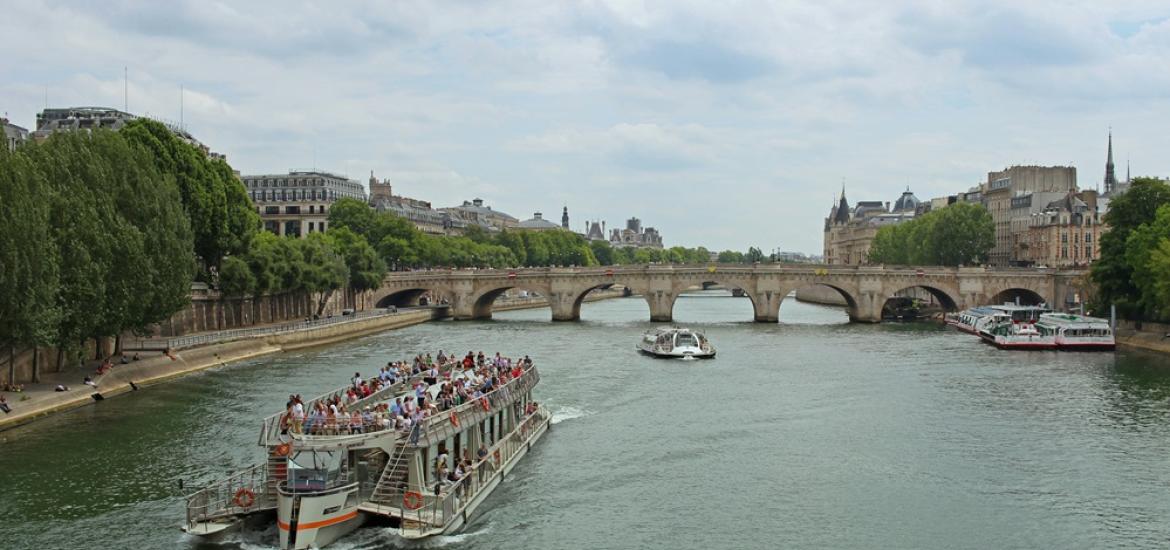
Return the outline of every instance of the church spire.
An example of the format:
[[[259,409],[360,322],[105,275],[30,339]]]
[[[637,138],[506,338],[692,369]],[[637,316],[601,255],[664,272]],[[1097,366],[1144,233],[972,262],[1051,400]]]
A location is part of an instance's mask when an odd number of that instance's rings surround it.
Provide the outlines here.
[[[1105,194],[1111,194],[1115,189],[1117,182],[1115,175],[1115,171],[1113,158],[1112,137],[1111,128],[1108,137],[1108,147],[1106,169],[1104,181]]]

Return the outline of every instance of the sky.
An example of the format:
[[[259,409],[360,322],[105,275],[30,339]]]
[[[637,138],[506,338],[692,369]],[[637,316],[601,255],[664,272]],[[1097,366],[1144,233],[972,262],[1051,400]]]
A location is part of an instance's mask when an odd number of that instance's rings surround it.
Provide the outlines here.
[[[1170,176],[1170,3],[1164,1],[816,1],[362,2],[70,1],[0,0],[0,32],[6,46],[0,60],[0,109],[16,124],[32,129],[40,109],[95,104],[179,122],[245,175],[317,168],[366,181],[370,172],[392,181],[395,193],[450,207],[473,198],[525,220],[538,211],[557,221],[567,205],[573,230],[583,231],[587,218],[619,227],[632,215],[659,230],[668,246],[821,252],[823,219],[843,185],[848,199],[894,201],[908,186],[921,200],[956,193],[984,181],[988,172],[1019,164],[1074,165],[1082,188],[1098,187],[1103,177],[1107,134],[1112,127],[1119,177],[1131,161],[1134,175]]]

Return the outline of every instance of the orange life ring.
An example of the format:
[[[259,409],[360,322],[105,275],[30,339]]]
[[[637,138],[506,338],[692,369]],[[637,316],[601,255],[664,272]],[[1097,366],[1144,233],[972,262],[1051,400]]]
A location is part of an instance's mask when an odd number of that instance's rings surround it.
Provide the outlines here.
[[[236,492],[233,499],[233,503],[240,508],[250,508],[255,502],[255,493],[249,488],[243,487]]]
[[[480,400],[481,405],[484,411],[490,411],[490,403],[486,397],[482,397]]]
[[[412,510],[416,510],[422,507],[423,503],[423,497],[420,493],[411,491],[404,494],[403,500],[403,504],[406,509]]]
[[[452,411],[449,416],[450,421],[455,427],[459,427],[459,421],[456,412]]]
[[[287,443],[281,443],[275,447],[274,453],[278,456],[285,457],[289,455],[291,450],[291,446]]]

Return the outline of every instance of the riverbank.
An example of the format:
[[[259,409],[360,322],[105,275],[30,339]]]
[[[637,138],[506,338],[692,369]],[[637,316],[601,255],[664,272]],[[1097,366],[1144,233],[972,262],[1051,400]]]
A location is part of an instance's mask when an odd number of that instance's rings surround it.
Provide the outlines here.
[[[1118,320],[1115,335],[1115,340],[1119,346],[1170,354],[1170,325],[1149,322],[1137,323],[1132,321]]]
[[[175,351],[170,354],[144,352],[142,360],[117,365],[105,375],[95,377],[91,368],[71,368],[45,375],[40,384],[26,384],[24,392],[3,392],[12,411],[0,417],[0,432],[58,412],[70,410],[209,368],[281,352],[331,344],[383,331],[397,329],[447,317],[449,312],[443,308],[401,310],[396,313],[321,326],[244,338]],[[529,297],[497,302],[492,309],[500,311],[548,307],[547,297]],[[622,289],[592,292],[584,301],[589,302],[621,297]],[[98,387],[86,386],[83,381],[86,376],[93,376]],[[59,384],[69,387],[69,391],[54,391]]]
[[[53,413],[73,409],[202,370],[280,352],[330,344],[378,332],[410,326],[446,317],[446,309],[407,310],[396,313],[306,329],[259,336],[181,350],[168,355],[164,353],[150,354],[138,361],[116,365],[109,373],[95,377],[89,368],[73,368],[46,376],[43,383],[26,385],[24,392],[3,392],[12,411],[0,417],[0,431],[18,426]],[[86,376],[93,376],[98,387],[86,386],[83,381]],[[59,384],[69,387],[68,391],[54,391]]]

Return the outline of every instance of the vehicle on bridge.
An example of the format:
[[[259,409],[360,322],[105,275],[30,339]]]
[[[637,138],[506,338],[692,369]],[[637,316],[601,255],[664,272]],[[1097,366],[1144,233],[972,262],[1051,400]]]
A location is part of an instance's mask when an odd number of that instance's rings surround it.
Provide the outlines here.
[[[388,419],[358,414],[322,417],[294,417],[290,412],[274,414],[265,420],[258,443],[266,449],[265,461],[187,496],[184,532],[212,539],[239,526],[276,522],[281,550],[294,550],[325,547],[371,520],[389,525],[409,540],[456,532],[550,427],[551,413],[532,399],[532,389],[540,380],[535,365],[521,363],[507,371],[507,381],[461,403],[435,412],[399,429]],[[435,380],[476,382],[454,362],[443,366],[433,381],[423,373],[407,377],[345,405],[351,411],[384,410],[424,394],[424,402],[435,400],[440,389]],[[347,386],[304,403],[307,412],[352,388]],[[425,394],[418,393],[419,381],[433,382]],[[448,473],[448,455],[455,460],[450,472],[461,471],[462,477]]]
[[[681,358],[686,359],[713,358],[716,353],[716,349],[708,340],[704,334],[690,329],[674,327],[664,327],[645,332],[637,347],[642,352],[656,357],[667,358]]]

